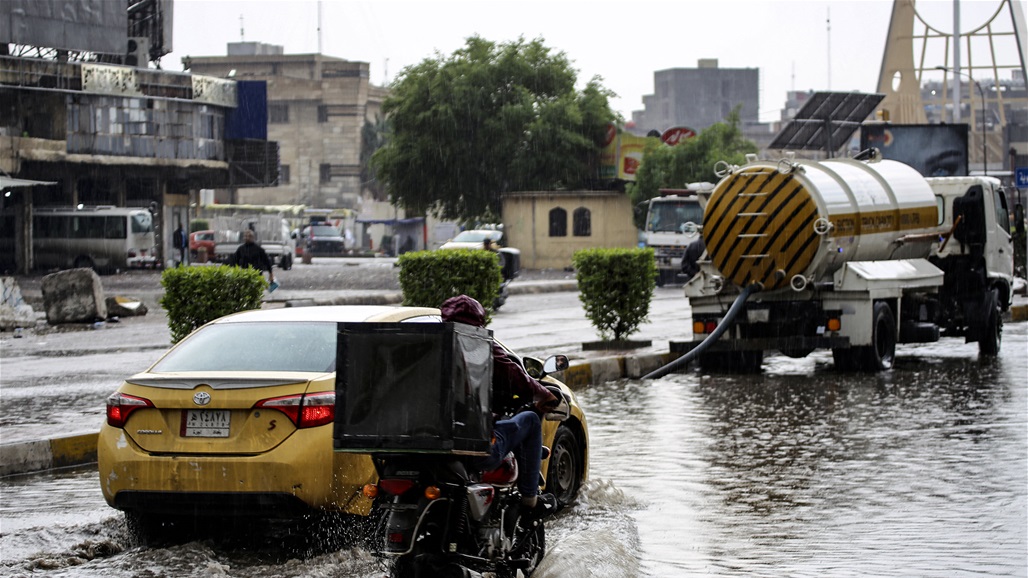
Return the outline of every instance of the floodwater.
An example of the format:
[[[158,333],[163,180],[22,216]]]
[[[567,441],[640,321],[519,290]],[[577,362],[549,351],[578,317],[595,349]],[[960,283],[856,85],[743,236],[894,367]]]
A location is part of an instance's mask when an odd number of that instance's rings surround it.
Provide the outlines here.
[[[798,360],[770,356],[760,376],[703,375],[694,369],[658,380],[613,382],[578,392],[590,419],[591,477],[578,502],[547,523],[548,555],[535,577],[800,576],[1027,576],[1028,564],[1028,323],[1006,324],[1001,357],[978,361],[976,346],[949,339],[929,346],[901,348],[895,369],[876,375],[834,373],[829,353]],[[135,546],[118,514],[103,504],[95,471],[77,471],[0,482],[0,574],[9,576],[128,577],[171,576],[284,576],[383,577],[384,568],[364,549],[294,552],[268,537],[234,541],[198,540],[160,548]]]

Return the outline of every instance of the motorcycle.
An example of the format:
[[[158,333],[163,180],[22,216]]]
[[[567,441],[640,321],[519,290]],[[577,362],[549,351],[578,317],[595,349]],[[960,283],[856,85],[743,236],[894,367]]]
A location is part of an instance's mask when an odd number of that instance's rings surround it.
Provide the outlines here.
[[[379,554],[392,559],[391,578],[452,577],[466,578],[489,575],[501,578],[529,577],[545,555],[545,530],[542,521],[522,513],[522,498],[517,488],[518,466],[513,454],[508,454],[495,470],[478,472],[474,466],[477,459],[448,454],[381,453],[371,455],[380,479],[378,483],[364,487],[364,494],[375,501],[380,519],[375,539],[381,541]],[[550,373],[567,364],[565,356],[555,356],[546,361],[543,371]],[[545,419],[567,418],[567,400],[561,392],[562,405]],[[549,450],[543,447],[543,460],[549,456]]]

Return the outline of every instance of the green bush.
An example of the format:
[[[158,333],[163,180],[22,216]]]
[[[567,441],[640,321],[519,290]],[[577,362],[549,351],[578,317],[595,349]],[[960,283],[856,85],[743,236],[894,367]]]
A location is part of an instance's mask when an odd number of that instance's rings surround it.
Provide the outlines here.
[[[260,272],[254,269],[231,266],[212,267],[182,267],[166,269],[162,274],[161,283],[165,291],[159,302],[167,313],[172,342],[176,343],[197,328],[217,318],[236,312],[260,308],[264,291],[269,285]]]
[[[572,259],[576,273],[580,299],[584,305],[586,315],[598,330],[602,340],[621,340],[638,330],[640,324],[646,321],[657,275],[653,250],[649,248],[641,249],[607,249],[601,248],[576,251]]]
[[[193,219],[189,224],[189,232],[191,233],[203,230],[209,230],[210,228],[209,221],[205,219]]]
[[[399,280],[404,297],[403,304],[410,306],[439,307],[447,298],[462,294],[468,295],[479,301],[487,310],[487,321],[493,309],[494,301],[498,295],[502,279],[498,255],[494,252],[475,249],[449,249],[445,250],[408,252],[400,255],[397,262],[400,267]]]

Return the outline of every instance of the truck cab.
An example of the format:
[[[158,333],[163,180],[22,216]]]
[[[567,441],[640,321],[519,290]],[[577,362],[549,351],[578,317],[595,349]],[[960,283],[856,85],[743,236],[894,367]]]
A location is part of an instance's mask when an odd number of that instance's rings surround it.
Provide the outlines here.
[[[653,247],[658,271],[657,286],[685,282],[680,277],[682,258],[688,245],[701,240],[703,217],[703,209],[698,196],[698,192],[711,190],[714,186],[709,183],[693,183],[685,189],[662,189],[659,196],[648,200],[643,240],[645,247]]]

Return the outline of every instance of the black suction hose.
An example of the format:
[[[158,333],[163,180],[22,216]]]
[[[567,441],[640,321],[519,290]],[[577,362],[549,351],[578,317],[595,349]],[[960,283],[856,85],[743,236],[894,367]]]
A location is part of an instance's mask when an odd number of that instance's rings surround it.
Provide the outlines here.
[[[761,289],[759,284],[750,284],[741,291],[721,322],[709,336],[696,347],[682,356],[662,367],[644,376],[643,379],[656,379],[664,376],[687,364],[695,358],[723,335],[732,324],[751,294]]]

